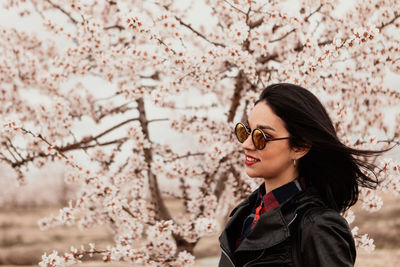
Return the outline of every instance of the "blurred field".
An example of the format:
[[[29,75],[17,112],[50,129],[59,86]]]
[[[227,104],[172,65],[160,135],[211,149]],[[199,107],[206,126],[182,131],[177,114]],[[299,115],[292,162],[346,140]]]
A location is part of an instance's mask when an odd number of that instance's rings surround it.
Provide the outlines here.
[[[90,242],[94,242],[99,249],[113,243],[111,233],[105,226],[85,232],[79,231],[76,227],[66,228],[62,227],[42,232],[37,225],[37,220],[41,218],[58,212],[59,207],[7,208],[3,207],[0,211],[0,265],[13,266],[36,266],[44,252],[50,252],[54,249],[62,252],[69,249],[71,245],[78,247],[82,244],[86,245]],[[359,234],[368,233],[375,241],[376,249],[371,255],[358,250],[356,267],[376,267],[380,266],[389,267],[400,266],[400,206],[397,204],[400,198],[396,199],[391,195],[384,195],[384,207],[378,213],[370,213],[361,210],[359,206],[355,206],[356,220],[352,225],[359,225]],[[217,235],[202,239],[195,250],[197,266],[217,266],[219,253]],[[131,264],[123,263],[104,264],[93,260],[85,263],[81,266],[91,267],[98,266],[132,266]],[[172,214],[177,214],[181,209],[181,202],[174,200],[169,200],[167,204],[172,210]]]

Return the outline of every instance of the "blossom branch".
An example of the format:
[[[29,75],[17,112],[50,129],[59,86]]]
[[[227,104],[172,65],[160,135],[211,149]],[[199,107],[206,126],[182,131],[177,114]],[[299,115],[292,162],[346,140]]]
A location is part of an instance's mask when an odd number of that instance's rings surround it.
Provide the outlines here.
[[[165,220],[169,220],[172,218],[170,213],[165,204],[163,198],[161,198],[161,194],[159,188],[157,178],[151,170],[152,152],[151,148],[143,148],[144,153],[145,161],[148,167],[148,176],[150,192],[155,205],[157,210],[160,212],[156,214],[157,218]],[[139,115],[138,119],[140,123],[144,137],[151,143],[149,136],[148,129],[148,123],[145,110],[144,102],[143,98],[138,98],[137,100]]]
[[[120,95],[124,92],[121,91],[117,91],[116,93],[110,96],[102,98],[99,98],[94,101],[98,102],[96,101],[102,101],[111,99]]]
[[[53,149],[63,157],[67,160],[67,156],[63,153],[68,151],[80,149],[85,149],[98,146],[104,146],[114,144],[120,144],[126,141],[128,138],[122,138],[115,140],[103,143],[98,143],[97,139],[132,121],[138,120],[138,118],[133,118],[124,121],[110,128],[95,136],[85,137],[81,141],[77,142],[64,146],[58,147],[60,146],[54,146],[44,138],[41,134],[37,135],[28,130],[21,128],[24,133],[29,134],[36,138],[38,138],[44,142],[49,146],[49,149]],[[34,154],[27,157],[20,161],[16,160],[12,165],[14,167],[18,167],[28,162],[32,161],[36,158],[45,157],[53,157],[57,154],[47,154],[42,152],[40,153]],[[92,145],[85,145],[93,141],[96,141],[96,144]]]
[[[238,107],[239,106],[241,93],[244,87],[246,81],[246,77],[243,71],[241,70],[240,70],[237,77],[236,76],[235,88],[234,92],[232,96],[231,105],[228,114],[227,122],[232,122],[236,113],[236,111]]]
[[[188,193],[188,188],[189,188],[185,183],[185,179],[184,181],[183,176],[182,176],[179,178],[180,184],[179,188],[182,190],[182,196],[184,204],[185,209],[190,212],[189,203],[188,201],[190,200]]]
[[[126,124],[130,123],[130,122],[139,120],[139,118],[130,118],[132,119],[128,119],[110,128],[95,136],[91,137],[84,138],[78,143],[72,144],[68,146],[64,147],[62,151],[69,150],[82,144],[85,144],[98,139],[107,134],[117,129]]]
[[[60,149],[55,146],[54,146],[40,134],[37,135],[32,132],[29,130],[23,129],[25,128],[20,128],[25,134],[29,134],[36,138],[38,138],[42,141],[48,145],[48,149],[50,150],[53,149],[59,153],[60,155],[66,159],[67,159],[67,156],[62,152],[64,151],[58,150]],[[39,153],[40,155],[44,155],[48,156],[50,154]]]
[[[292,29],[292,30],[286,33],[282,36],[276,39],[270,40],[269,43],[272,43],[277,42],[282,40],[288,36],[292,33],[296,31],[296,29]]]
[[[134,109],[134,107],[128,107],[128,105],[135,101],[130,101],[128,102],[127,102],[110,110],[107,112],[100,113],[100,115],[98,117],[95,121],[98,122],[105,117],[111,115],[119,113],[123,113],[130,110]],[[100,105],[100,112],[102,107]]]
[[[14,153],[18,155],[20,159],[23,159],[22,155],[21,155],[13,144],[11,140],[10,141],[10,137],[9,139],[8,137],[6,138],[10,145],[10,146],[14,152]],[[8,147],[6,143],[7,148],[8,150]]]
[[[222,195],[223,190],[225,189],[225,185],[229,175],[232,172],[227,171],[225,172],[223,172],[219,177],[216,184],[213,194],[216,196],[217,200],[219,200],[221,195]]]
[[[0,157],[0,160],[2,160],[6,162],[11,165],[12,163],[12,161],[7,158],[2,151],[0,151],[0,155],[3,157]]]
[[[120,25],[111,25],[113,26],[108,26],[104,27],[104,30],[117,29],[121,31],[126,29],[122,26]]]
[[[305,17],[304,21],[308,22],[309,18],[316,13],[319,12],[320,9],[322,8],[323,4],[320,4],[320,5],[317,9],[312,12],[307,16]]]
[[[60,6],[55,4],[51,1],[50,0],[46,0],[48,3],[56,9],[57,9],[63,13],[75,24],[79,23],[78,22],[77,20],[73,18],[71,14],[70,14],[64,9]]]
[[[16,162],[18,162],[19,161],[14,154],[10,149],[8,145],[6,145],[8,144],[4,142],[3,144],[4,144],[7,150],[14,160]]]
[[[198,31],[196,30],[190,25],[182,21],[183,20],[176,16],[175,15],[175,19],[182,25],[190,30],[198,36],[208,42],[216,46],[225,47],[227,47],[224,44],[211,41]]]
[[[247,13],[236,7],[228,1],[227,0],[223,0],[223,1],[239,12],[245,15],[247,15]]]
[[[252,29],[255,28],[259,26],[263,23],[264,19],[263,17],[261,18],[257,19],[259,20],[252,21],[248,20],[247,24],[251,30]]]
[[[381,30],[386,27],[394,23],[400,16],[400,14],[397,14],[393,19],[388,22],[381,25],[382,26],[376,27],[380,30]],[[395,15],[397,13],[396,11]]]
[[[96,142],[96,144],[84,146],[77,148],[75,149],[84,149],[84,150],[88,148],[103,146],[107,146],[109,145],[116,144],[120,145],[130,139],[126,137],[122,138],[120,138],[115,140],[102,143]]]
[[[393,147],[397,145],[400,145],[400,140],[395,140],[395,138],[391,138],[393,139],[379,140],[375,141],[378,143],[387,143],[387,145],[394,143],[394,146]],[[369,143],[374,141],[376,140],[372,139],[368,141],[362,141],[358,140],[352,145],[356,146],[362,144],[364,144]]]
[[[188,152],[188,153],[184,155],[178,156],[169,160],[165,160],[162,162],[166,163],[170,162],[184,158],[195,156],[200,156],[205,154],[204,152],[192,153]]]
[[[164,45],[166,48],[167,49],[172,51],[175,56],[176,52],[176,51],[168,46],[169,45],[165,44],[165,42],[159,38],[156,38],[156,39],[159,43],[160,44]]]
[[[37,7],[37,6],[33,0],[30,0],[31,3],[35,10],[40,16],[44,21],[45,18],[43,14]]]

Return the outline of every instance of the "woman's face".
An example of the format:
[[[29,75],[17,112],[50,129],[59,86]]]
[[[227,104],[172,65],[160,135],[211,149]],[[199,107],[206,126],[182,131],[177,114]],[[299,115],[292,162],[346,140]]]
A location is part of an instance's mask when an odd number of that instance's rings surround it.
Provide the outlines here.
[[[294,169],[293,160],[295,157],[289,146],[289,140],[285,139],[267,142],[265,147],[261,150],[256,149],[251,139],[251,135],[242,143],[242,148],[244,149],[246,156],[251,156],[259,160],[255,164],[247,165],[246,163],[246,172],[249,177],[257,177],[269,179],[292,176]],[[284,123],[263,100],[255,105],[249,114],[247,125],[252,132],[256,128],[267,127],[263,129],[267,136],[274,138],[283,137],[288,137],[289,134],[284,125]]]

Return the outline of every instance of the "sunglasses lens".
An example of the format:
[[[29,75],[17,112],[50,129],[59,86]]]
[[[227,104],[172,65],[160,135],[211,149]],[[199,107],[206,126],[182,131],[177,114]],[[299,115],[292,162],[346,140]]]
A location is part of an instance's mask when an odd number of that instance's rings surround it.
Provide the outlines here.
[[[257,149],[263,149],[265,145],[266,141],[261,130],[255,129],[253,132],[253,140],[254,144]]]
[[[248,136],[248,134],[244,125],[240,123],[238,123],[235,128],[235,133],[239,142],[243,143],[247,138]]]

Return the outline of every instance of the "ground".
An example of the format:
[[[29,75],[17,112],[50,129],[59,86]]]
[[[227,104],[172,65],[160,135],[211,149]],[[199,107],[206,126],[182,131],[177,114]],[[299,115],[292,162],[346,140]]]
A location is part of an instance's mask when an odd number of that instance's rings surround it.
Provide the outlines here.
[[[48,215],[57,213],[59,207],[3,207],[0,211],[0,265],[7,266],[36,266],[44,252],[50,253],[54,248],[60,252],[68,250],[71,245],[78,247],[82,244],[86,245],[90,242],[94,242],[99,247],[104,247],[108,244],[112,244],[112,237],[106,227],[101,227],[84,232],[79,231],[76,227],[65,228],[61,227],[43,232],[38,228],[37,220]],[[358,203],[354,209],[356,216],[356,221],[352,224],[360,227],[359,233],[368,233],[375,240],[376,250],[370,255],[358,249],[356,267],[391,267],[400,266],[400,207],[397,203],[400,199],[386,193],[384,197],[384,204],[382,209],[374,214],[362,210]],[[217,266],[219,254],[218,235],[202,239],[195,248],[196,266]],[[99,261],[90,261],[81,265],[86,267],[105,266],[133,266],[125,263],[104,264]],[[182,208],[178,200],[168,200],[167,205],[172,208],[173,214],[178,212]]]

